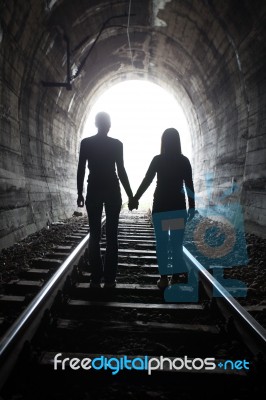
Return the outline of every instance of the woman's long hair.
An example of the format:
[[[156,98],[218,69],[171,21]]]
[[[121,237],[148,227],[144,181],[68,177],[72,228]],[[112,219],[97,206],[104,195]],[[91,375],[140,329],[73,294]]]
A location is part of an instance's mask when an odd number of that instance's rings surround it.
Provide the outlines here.
[[[161,154],[164,154],[168,156],[176,155],[180,155],[181,153],[181,145],[179,132],[174,128],[168,128],[163,132],[161,140]]]

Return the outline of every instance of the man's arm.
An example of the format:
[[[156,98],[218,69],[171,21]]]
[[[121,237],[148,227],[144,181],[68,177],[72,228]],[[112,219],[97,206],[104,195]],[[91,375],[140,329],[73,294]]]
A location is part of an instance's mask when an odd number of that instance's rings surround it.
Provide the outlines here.
[[[120,141],[119,143],[119,147],[116,161],[117,167],[118,176],[126,192],[129,199],[133,197],[133,194],[130,185],[126,170],[125,171],[123,156],[123,145]]]
[[[78,207],[82,207],[84,206],[83,187],[85,172],[86,164],[86,160],[85,143],[83,139],[81,142],[80,149],[78,166],[77,175],[77,188],[78,196],[77,203]]]

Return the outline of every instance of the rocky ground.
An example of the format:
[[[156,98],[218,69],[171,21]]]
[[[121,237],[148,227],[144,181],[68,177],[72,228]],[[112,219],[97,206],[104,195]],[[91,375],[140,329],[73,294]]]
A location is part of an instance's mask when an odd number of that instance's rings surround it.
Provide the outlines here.
[[[249,234],[236,230],[231,226],[226,225],[219,221],[212,221],[197,214],[194,218],[187,226],[184,244],[191,253],[210,271],[212,271],[212,266],[224,266],[223,273],[225,278],[236,279],[245,284],[248,290],[246,298],[238,299],[242,304],[266,304],[266,240],[259,237],[254,234]]]
[[[87,219],[87,217],[73,215],[71,218],[52,224],[36,233],[30,235],[23,240],[8,248],[2,250],[0,254],[0,294],[3,290],[3,285],[13,279],[17,279],[18,273],[31,267],[31,263],[34,258],[40,258],[53,250],[53,248],[59,245],[63,242],[65,236],[69,235],[79,228]]]

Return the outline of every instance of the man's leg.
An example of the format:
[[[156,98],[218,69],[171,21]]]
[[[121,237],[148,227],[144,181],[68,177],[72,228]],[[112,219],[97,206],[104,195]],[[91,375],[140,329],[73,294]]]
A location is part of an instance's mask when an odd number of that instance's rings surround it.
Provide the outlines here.
[[[101,220],[103,208],[103,204],[100,202],[86,202],[89,224],[90,232],[89,247],[88,245],[89,255],[89,262],[91,266],[92,271],[91,278],[91,283],[100,283],[103,275],[103,267],[100,250],[101,228]]]
[[[121,208],[121,203],[119,202],[105,201],[106,223],[106,250],[104,268],[104,279],[105,283],[114,283],[116,278],[118,259],[118,238],[117,240],[118,230],[119,216]]]

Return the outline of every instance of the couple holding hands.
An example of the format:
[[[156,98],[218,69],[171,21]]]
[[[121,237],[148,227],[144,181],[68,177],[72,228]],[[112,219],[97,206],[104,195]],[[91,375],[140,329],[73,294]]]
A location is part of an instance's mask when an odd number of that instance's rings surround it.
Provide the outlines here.
[[[95,122],[98,131],[96,135],[81,140],[77,177],[78,196],[77,203],[78,207],[86,205],[90,230],[89,249],[89,260],[92,270],[90,287],[101,288],[102,281],[105,288],[115,288],[118,259],[118,225],[122,202],[119,180],[121,182],[128,196],[128,210],[138,209],[139,200],[157,175],[157,182],[153,200],[152,216],[156,240],[156,250],[159,272],[161,276],[156,285],[161,289],[180,281],[180,276],[186,275],[186,266],[183,260],[182,250],[185,227],[187,221],[193,218],[195,212],[194,189],[190,160],[182,154],[179,133],[175,128],[168,128],[162,134],[160,154],[155,156],[152,160],[144,178],[134,196],[132,192],[124,165],[123,156],[123,145],[121,141],[107,136],[111,126],[110,116],[106,112],[101,112],[96,115]],[[106,221],[106,249],[105,258],[103,263],[100,250],[101,230],[101,222],[103,207],[105,207]],[[86,200],[84,203],[83,186],[86,164],[89,170]],[[169,269],[169,248],[172,255],[172,261]],[[186,205],[186,193],[188,202],[188,211]],[[171,275],[170,281],[167,275]]]

